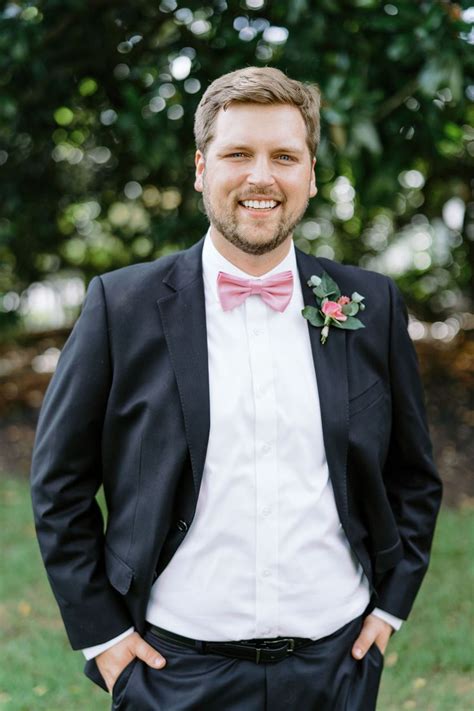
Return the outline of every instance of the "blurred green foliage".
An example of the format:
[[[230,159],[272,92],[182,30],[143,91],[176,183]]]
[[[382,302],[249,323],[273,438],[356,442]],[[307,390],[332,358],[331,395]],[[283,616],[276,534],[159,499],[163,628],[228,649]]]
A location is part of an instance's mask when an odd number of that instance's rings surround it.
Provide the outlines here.
[[[373,0],[272,0],[188,2],[186,6],[173,0],[122,2],[111,0],[39,0],[35,2],[7,2],[0,13],[0,324],[15,315],[1,310],[2,295],[66,268],[78,268],[86,277],[194,244],[207,228],[199,196],[193,189],[193,113],[204,90],[217,75],[248,65],[276,65],[294,78],[318,83],[323,93],[322,136],[317,165],[318,192],[295,236],[297,245],[306,251],[394,274],[418,315],[425,318],[465,308],[472,272],[474,229],[468,222],[470,164],[474,153],[473,110],[468,101],[474,96],[468,8],[442,0],[377,2]]]

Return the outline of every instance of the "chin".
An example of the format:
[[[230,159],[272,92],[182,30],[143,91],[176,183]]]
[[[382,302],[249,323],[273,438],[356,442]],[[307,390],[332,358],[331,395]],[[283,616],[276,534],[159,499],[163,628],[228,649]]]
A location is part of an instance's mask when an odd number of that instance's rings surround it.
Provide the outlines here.
[[[256,238],[248,239],[244,236],[240,237],[240,236],[234,238],[231,242],[240,249],[248,254],[259,255],[265,254],[272,251],[281,244],[284,240],[280,239],[276,239],[273,234],[270,238],[262,235],[260,239]]]

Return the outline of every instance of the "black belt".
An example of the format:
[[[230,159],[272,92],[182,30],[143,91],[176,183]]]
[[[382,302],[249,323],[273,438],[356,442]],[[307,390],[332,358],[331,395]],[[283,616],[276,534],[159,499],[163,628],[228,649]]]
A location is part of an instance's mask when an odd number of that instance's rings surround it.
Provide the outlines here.
[[[148,628],[152,634],[165,640],[170,640],[194,649],[202,654],[212,653],[234,658],[248,660],[258,663],[276,662],[288,656],[297,649],[310,645],[314,640],[303,638],[291,638],[281,637],[270,639],[258,639],[227,642],[198,641],[169,631],[148,623]]]

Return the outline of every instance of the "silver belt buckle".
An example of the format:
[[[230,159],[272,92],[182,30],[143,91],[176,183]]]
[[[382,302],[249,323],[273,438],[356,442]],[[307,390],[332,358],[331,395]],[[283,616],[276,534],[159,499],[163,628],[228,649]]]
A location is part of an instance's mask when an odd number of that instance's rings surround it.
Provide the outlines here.
[[[295,647],[295,640],[292,638],[285,638],[278,640],[274,640],[270,642],[263,642],[259,644],[262,645],[256,648],[256,661],[257,665],[260,662],[262,649],[263,650],[285,651],[287,654],[293,652]],[[280,645],[286,642],[286,649]]]

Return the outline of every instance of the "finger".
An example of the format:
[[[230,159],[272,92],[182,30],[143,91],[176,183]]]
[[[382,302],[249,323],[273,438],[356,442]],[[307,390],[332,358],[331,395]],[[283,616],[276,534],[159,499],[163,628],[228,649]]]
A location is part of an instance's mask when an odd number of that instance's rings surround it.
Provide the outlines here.
[[[143,639],[139,639],[135,645],[134,649],[136,656],[146,663],[149,666],[155,668],[161,668],[165,666],[166,660],[163,656]]]
[[[382,654],[386,654],[385,653],[391,634],[391,630],[383,629],[377,636],[374,643],[377,645]]]
[[[121,672],[134,658],[135,654],[132,646],[125,645],[121,642],[100,654],[96,658],[96,663],[100,673],[105,681],[110,693],[116,680]]]
[[[378,630],[367,617],[361,631],[352,648],[352,654],[354,658],[359,660],[363,658],[376,639]]]

